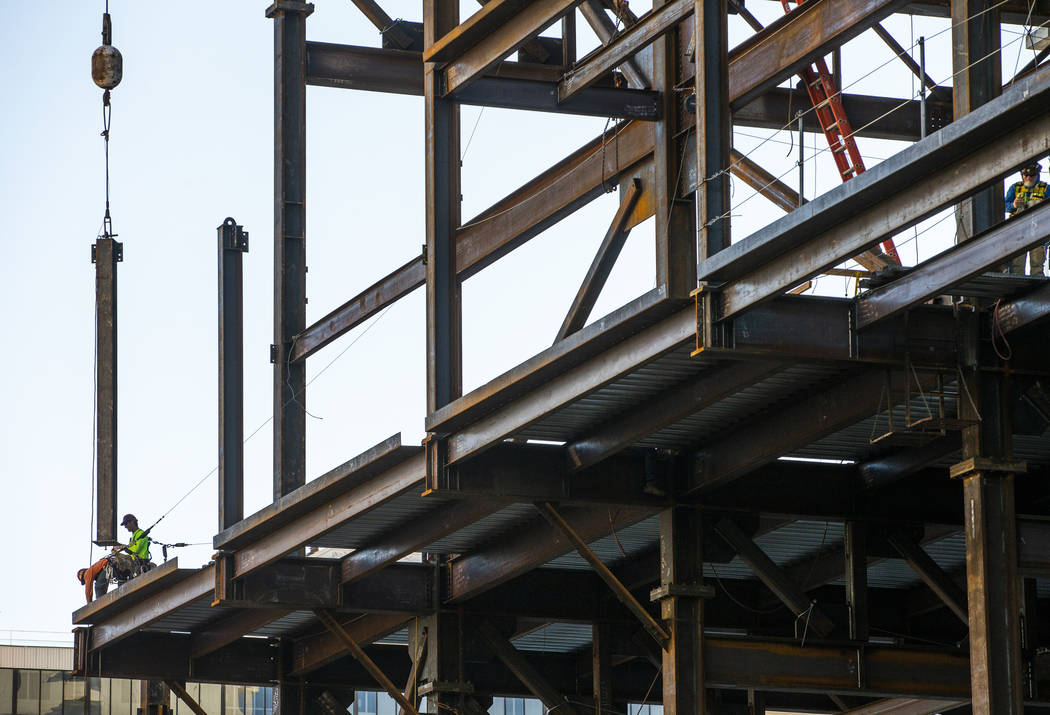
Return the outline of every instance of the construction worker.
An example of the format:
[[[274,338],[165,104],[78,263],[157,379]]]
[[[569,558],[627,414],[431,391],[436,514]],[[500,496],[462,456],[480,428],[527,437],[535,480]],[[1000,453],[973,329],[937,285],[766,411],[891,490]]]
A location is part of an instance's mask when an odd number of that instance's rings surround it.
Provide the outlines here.
[[[1005,197],[1007,210],[1011,218],[1027,209],[1033,207],[1046,198],[1048,184],[1039,180],[1042,165],[1034,162],[1020,169],[1022,181],[1012,184],[1009,188]],[[1029,264],[1029,275],[1044,275],[1044,266],[1046,255],[1046,246],[1039,246],[1028,251]],[[1025,255],[1023,254],[1011,260],[1010,272],[1016,274],[1024,274]]]
[[[149,570],[153,566],[150,562],[149,544],[150,540],[147,532],[139,528],[137,518],[132,514],[126,514],[120,524],[132,534],[128,545],[121,549],[132,555],[137,561],[136,575]]]

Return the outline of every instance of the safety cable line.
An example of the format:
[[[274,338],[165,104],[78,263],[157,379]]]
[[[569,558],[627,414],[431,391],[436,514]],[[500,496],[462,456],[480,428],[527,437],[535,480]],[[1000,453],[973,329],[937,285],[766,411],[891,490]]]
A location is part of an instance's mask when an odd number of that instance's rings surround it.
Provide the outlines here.
[[[898,53],[893,53],[892,57],[855,80],[849,84],[840,88],[830,96],[826,97],[829,101],[841,96],[846,90],[851,88],[893,63],[900,57],[911,52],[918,45],[914,42],[910,47],[904,48],[902,52]],[[969,17],[957,23],[951,24],[946,28],[932,35],[924,40],[933,39],[953,29],[957,26],[967,23],[972,20],[1005,4],[1009,0],[1000,0],[1000,2],[993,6],[980,11]],[[729,172],[741,161],[745,158],[747,158],[765,143],[764,141],[736,161],[712,175],[703,179],[705,183],[713,180]],[[797,122],[800,117],[804,117],[810,113],[816,111],[817,107],[810,107],[810,108],[798,114],[770,135],[770,139],[781,132],[791,129]],[[982,61],[995,52],[993,52],[978,60],[962,70],[968,69],[978,62]],[[849,136],[854,136],[861,130],[854,130]],[[917,95],[913,94],[908,101],[910,101]],[[870,123],[863,128],[870,126]],[[901,107],[896,107],[893,111]],[[818,153],[831,149],[826,149]],[[881,119],[884,117],[880,117],[876,119]]]
[[[710,219],[705,225],[709,226],[728,217],[742,205],[759,195],[766,189],[795,171],[798,166],[793,166],[764,185],[753,194],[747,197],[729,211]],[[908,105],[916,97],[912,96],[853,131],[849,136],[854,136],[871,126]],[[953,78],[994,55],[1001,52],[1020,39],[1018,38],[1007,45],[999,47],[955,72],[946,79]],[[750,153],[714,175],[705,181],[712,180],[722,174],[727,172]],[[819,150],[805,161],[815,160],[819,156],[831,150],[830,146]],[[1050,21],[1048,20],[1037,27],[1046,26]],[[752,153],[758,149],[761,145],[752,149]]]
[[[1027,29],[1026,30],[1022,37],[1026,36],[1031,37],[1032,28],[1030,24],[1031,19],[1034,9],[1034,0],[1029,0],[1029,4],[1028,13],[1023,26]],[[1013,73],[1010,84],[1012,85],[1013,81],[1017,74],[1020,58],[1023,53],[1023,45],[1019,45]],[[1037,57],[1038,55],[1033,42],[1033,58]]]
[[[376,325],[380,322],[393,306],[393,303],[381,312],[377,318],[373,321],[339,353],[306,383],[304,389],[313,383],[337,361],[358,341],[362,338]],[[146,531],[151,530],[184,501],[210,477],[218,471],[220,466],[216,465],[187,491],[178,501],[158,518]],[[271,415],[264,421],[243,440],[242,444],[246,444],[250,440],[273,420],[275,416]],[[292,396],[282,407],[286,407],[296,399],[298,393]]]

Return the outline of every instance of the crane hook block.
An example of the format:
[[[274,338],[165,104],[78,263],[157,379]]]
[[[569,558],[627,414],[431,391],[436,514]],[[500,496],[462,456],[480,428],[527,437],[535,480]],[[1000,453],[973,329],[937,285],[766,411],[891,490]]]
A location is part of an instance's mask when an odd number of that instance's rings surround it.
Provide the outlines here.
[[[110,17],[107,12],[103,17],[103,44],[92,53],[91,66],[92,78],[96,85],[105,90],[110,90],[118,86],[122,78],[122,54],[111,44],[112,38],[112,29]]]

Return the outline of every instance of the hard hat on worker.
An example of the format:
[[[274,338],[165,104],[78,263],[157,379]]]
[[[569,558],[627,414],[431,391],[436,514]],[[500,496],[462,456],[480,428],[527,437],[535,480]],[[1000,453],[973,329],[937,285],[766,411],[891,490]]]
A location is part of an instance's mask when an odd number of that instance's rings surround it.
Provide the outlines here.
[[[133,521],[137,523],[137,519],[134,515],[129,513],[124,516],[121,522],[121,526],[126,526],[129,522]]]
[[[1041,172],[1042,167],[1038,162],[1034,162],[1025,166],[1021,169],[1022,174],[1037,175]]]
[[[77,578],[79,582],[83,585],[85,582],[85,575],[88,569],[82,568],[77,571]]]

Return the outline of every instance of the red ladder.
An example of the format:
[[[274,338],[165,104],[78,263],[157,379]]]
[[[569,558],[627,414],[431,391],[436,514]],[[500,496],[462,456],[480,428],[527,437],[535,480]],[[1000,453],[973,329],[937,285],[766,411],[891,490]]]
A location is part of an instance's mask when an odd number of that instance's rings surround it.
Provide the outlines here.
[[[865,171],[865,166],[854,138],[852,127],[845,112],[841,99],[824,58],[820,56],[815,63],[802,69],[799,75],[806,88],[820,127],[825,136],[839,172],[840,177],[844,182]],[[899,265],[900,259],[892,239],[888,238],[881,244],[883,251]],[[790,13],[789,0],[781,0],[785,13]],[[806,0],[797,0],[796,4],[800,5]]]

